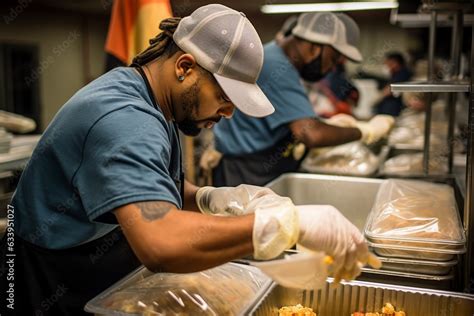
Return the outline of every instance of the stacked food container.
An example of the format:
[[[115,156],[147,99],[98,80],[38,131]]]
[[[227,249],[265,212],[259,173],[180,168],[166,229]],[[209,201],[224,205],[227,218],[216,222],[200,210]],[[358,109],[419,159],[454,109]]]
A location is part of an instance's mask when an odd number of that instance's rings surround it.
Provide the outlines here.
[[[395,275],[436,280],[448,280],[453,278],[453,271],[458,262],[458,256],[466,251],[465,245],[466,239],[456,204],[453,189],[447,185],[420,181],[391,179],[384,181],[380,187],[375,201],[364,230],[365,235],[374,252],[379,255],[383,263],[382,273],[398,272]]]
[[[96,315],[244,315],[248,315],[248,312],[255,304],[269,289],[272,284],[271,279],[262,273],[258,268],[234,263],[228,263],[211,269],[199,272],[185,274],[163,273],[153,273],[143,267],[134,272],[87,303],[85,310]]]

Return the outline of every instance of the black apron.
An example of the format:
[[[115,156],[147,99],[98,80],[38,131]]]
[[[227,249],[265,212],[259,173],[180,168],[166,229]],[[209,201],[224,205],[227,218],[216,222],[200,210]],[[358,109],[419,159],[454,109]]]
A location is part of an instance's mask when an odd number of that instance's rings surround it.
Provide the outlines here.
[[[13,252],[8,251],[6,240],[6,234],[2,240],[0,253],[2,260],[1,267],[3,272],[0,284],[1,298],[10,288],[8,283],[13,283],[14,303],[14,309],[8,308],[9,302],[2,298],[0,309],[1,315],[85,315],[84,306],[88,301],[141,265],[135,256],[121,230],[119,228],[96,240],[76,247],[62,250],[53,250],[39,247],[15,236]],[[14,281],[8,271],[12,266],[14,275]],[[13,258],[14,266],[10,265]]]
[[[293,149],[296,144],[290,131],[286,136],[270,148],[256,153],[239,155],[238,156],[228,155],[224,155],[218,165],[213,171],[213,185],[217,187],[224,186],[236,186],[240,184],[249,184],[261,186],[266,184],[284,173],[293,172],[297,171],[306,154],[306,152],[301,159],[295,160],[293,157]]]
[[[84,306],[91,299],[141,265],[140,261],[135,256],[120,228],[118,228],[98,239],[72,248],[61,250],[54,250],[42,248],[28,242],[14,235],[14,249],[9,249],[7,243],[7,235],[1,240],[0,251],[1,258],[0,269],[0,315],[42,316],[47,315],[85,315]],[[184,184],[184,175],[180,167],[178,175],[174,176],[174,180],[183,200]],[[137,67],[146,84],[150,99],[154,102],[154,107],[158,109],[149,83],[141,68]],[[175,123],[173,126],[179,142],[179,134]],[[176,158],[181,166],[181,151]],[[8,307],[10,302],[14,302],[13,309]],[[13,272],[14,281],[12,275],[8,271]],[[14,300],[7,301],[7,297]]]

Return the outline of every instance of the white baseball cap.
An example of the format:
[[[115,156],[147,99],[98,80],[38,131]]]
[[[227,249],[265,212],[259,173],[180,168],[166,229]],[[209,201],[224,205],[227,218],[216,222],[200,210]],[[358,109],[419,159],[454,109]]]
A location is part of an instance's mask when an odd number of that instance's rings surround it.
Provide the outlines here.
[[[330,45],[335,49],[348,58],[356,62],[362,61],[362,55],[357,47],[359,40],[360,31],[356,23],[348,16],[344,14],[338,14],[338,15],[328,12],[317,12],[315,13],[305,13],[300,15],[297,25],[293,29],[292,34],[300,38],[314,43]]]
[[[236,11],[220,4],[210,4],[197,9],[189,16],[182,19],[174,33],[173,38],[178,47],[185,52],[193,55],[200,66],[212,73],[223,90],[237,108],[245,114],[256,117],[264,117],[274,112],[274,108],[263,92],[256,83],[263,64],[263,47],[260,39],[256,31],[244,13]]]

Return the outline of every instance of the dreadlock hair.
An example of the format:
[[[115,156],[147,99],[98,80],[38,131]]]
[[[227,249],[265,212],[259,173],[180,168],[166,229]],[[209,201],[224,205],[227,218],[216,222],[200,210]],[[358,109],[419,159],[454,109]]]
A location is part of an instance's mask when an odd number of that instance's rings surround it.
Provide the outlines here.
[[[165,56],[168,57],[179,51],[180,49],[176,44],[173,39],[173,35],[176,30],[181,19],[180,17],[174,17],[165,19],[160,22],[159,29],[163,31],[149,41],[150,46],[133,58],[132,64],[137,64],[141,66],[146,64],[152,61],[161,56]]]

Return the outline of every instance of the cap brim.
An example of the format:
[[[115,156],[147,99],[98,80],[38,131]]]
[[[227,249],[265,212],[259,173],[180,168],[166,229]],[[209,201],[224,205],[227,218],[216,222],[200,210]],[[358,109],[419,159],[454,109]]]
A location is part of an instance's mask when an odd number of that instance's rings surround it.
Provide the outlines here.
[[[349,45],[340,45],[334,44],[333,47],[346,57],[355,62],[360,62],[363,60],[362,56],[360,52],[356,47]]]
[[[217,74],[213,74],[219,84],[226,94],[237,108],[245,114],[254,117],[264,117],[272,114],[275,110],[271,103],[257,84],[249,83],[221,76]]]

